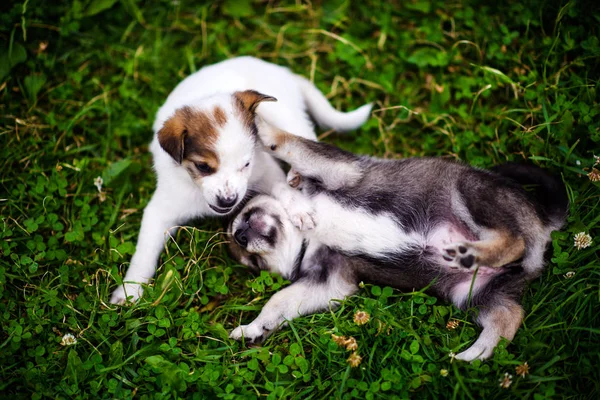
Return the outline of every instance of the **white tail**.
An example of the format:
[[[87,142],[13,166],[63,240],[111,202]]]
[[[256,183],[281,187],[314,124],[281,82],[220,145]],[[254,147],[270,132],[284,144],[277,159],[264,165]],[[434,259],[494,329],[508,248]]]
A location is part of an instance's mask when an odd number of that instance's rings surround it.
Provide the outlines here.
[[[334,129],[342,132],[356,129],[366,122],[370,115],[372,104],[366,104],[355,110],[350,112],[340,112],[333,108],[325,96],[310,81],[303,77],[297,76],[303,95],[306,104],[309,112],[319,125],[324,128]]]

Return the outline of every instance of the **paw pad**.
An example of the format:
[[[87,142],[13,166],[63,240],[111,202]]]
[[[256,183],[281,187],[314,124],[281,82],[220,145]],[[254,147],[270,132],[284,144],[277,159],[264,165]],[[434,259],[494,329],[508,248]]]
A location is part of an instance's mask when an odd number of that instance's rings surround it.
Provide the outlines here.
[[[455,244],[449,245],[442,249],[442,258],[447,262],[451,268],[465,268],[469,269],[477,267],[476,249],[467,243]]]

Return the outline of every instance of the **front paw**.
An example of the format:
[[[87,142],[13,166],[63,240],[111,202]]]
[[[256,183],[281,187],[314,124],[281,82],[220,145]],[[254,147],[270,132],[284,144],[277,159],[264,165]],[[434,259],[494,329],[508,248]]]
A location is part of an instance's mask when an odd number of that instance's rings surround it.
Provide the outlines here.
[[[451,268],[464,268],[473,270],[479,267],[479,259],[476,248],[470,242],[460,242],[456,243],[452,243],[442,249],[442,256],[448,263]]]
[[[262,343],[266,336],[268,332],[265,328],[256,324],[250,324],[248,325],[242,325],[237,327],[230,333],[229,337],[235,340],[240,341],[244,339],[246,343],[257,344]]]
[[[280,135],[280,131],[272,125],[267,122],[261,117],[257,116],[255,120],[255,124],[257,128],[258,135],[266,150],[271,152],[276,151],[279,144]]]
[[[127,283],[120,286],[111,294],[110,303],[118,305],[123,305],[129,302],[134,303],[142,296],[143,292],[143,288],[140,284],[134,283]]]
[[[316,226],[316,222],[315,213],[312,207],[292,206],[288,209],[290,220],[295,227],[301,231],[313,230]]]

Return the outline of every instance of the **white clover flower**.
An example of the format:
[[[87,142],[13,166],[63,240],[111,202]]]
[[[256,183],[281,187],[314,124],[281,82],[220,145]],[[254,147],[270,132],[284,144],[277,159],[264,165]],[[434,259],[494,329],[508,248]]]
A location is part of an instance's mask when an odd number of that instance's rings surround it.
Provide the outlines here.
[[[526,363],[520,365],[515,368],[517,375],[519,375],[523,378],[527,375],[529,374],[529,369],[528,362],[524,362]]]
[[[59,343],[63,346],[68,346],[73,345],[77,343],[77,339],[71,334],[65,334],[62,338],[61,343]]]
[[[349,357],[347,360],[347,361],[352,368],[355,368],[359,366],[362,360],[362,358],[357,352],[353,352]]]
[[[592,243],[592,237],[588,234],[584,232],[578,232],[574,237],[574,247],[575,247],[579,250],[589,247]]]
[[[504,377],[499,380],[499,386],[506,389],[510,387],[513,381],[512,380],[513,376],[508,373],[505,373]]]
[[[568,271],[564,276],[565,278],[570,279],[574,277],[575,276],[575,272],[573,271]]]
[[[101,176],[98,176],[98,177],[94,179],[94,184],[97,188],[98,192],[101,193],[102,191],[103,180]]]
[[[451,364],[452,363],[456,357],[456,354],[454,352],[450,352],[448,355],[450,359]]]
[[[370,319],[370,314],[364,311],[357,311],[354,315],[354,320],[355,324],[359,325],[363,325],[367,323]]]

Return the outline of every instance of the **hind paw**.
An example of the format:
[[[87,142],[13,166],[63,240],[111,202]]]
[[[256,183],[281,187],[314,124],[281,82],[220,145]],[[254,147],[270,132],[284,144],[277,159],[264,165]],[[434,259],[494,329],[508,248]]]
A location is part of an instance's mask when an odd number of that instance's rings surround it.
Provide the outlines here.
[[[474,344],[473,346],[455,356],[456,359],[468,362],[471,362],[477,359],[484,360],[490,357],[493,353],[494,347],[478,345],[479,344]]]
[[[442,249],[442,256],[451,268],[457,268],[476,269],[479,265],[479,259],[477,250],[470,242],[460,242],[456,243],[453,243],[447,246]]]

